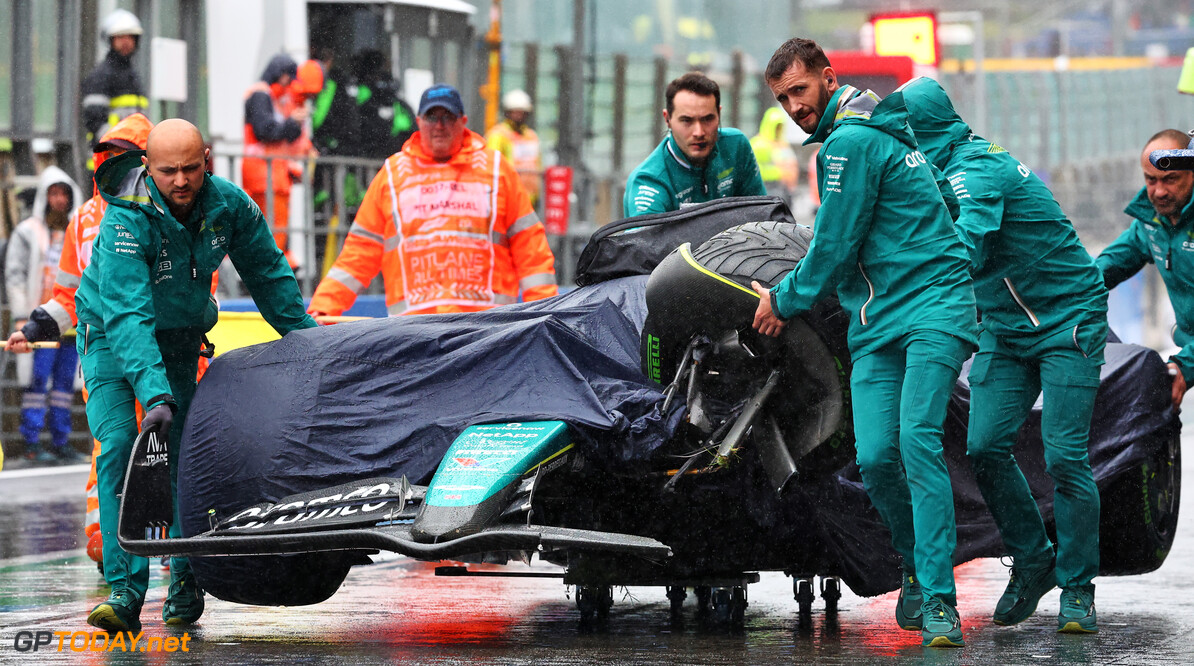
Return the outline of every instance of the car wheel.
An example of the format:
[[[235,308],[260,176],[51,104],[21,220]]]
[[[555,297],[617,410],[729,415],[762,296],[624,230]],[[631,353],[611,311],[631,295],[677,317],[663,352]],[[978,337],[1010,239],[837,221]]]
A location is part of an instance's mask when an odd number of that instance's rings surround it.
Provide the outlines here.
[[[1162,443],[1149,459],[1122,475],[1101,491],[1100,549],[1101,559],[1100,573],[1104,575],[1128,575],[1150,572],[1160,567],[1172,547],[1177,527],[1181,477],[1180,432],[1167,433]]]
[[[854,459],[853,427],[848,396],[851,363],[847,345],[848,318],[835,297],[824,299],[799,318],[815,336],[813,340],[798,337],[795,330],[786,330],[780,339],[788,347],[783,355],[791,361],[787,373],[792,379],[781,395],[772,397],[772,413],[789,448],[804,453],[796,457],[802,473],[819,473],[837,470]],[[807,254],[813,233],[809,227],[783,222],[755,222],[741,225],[717,234],[693,251],[692,257],[706,268],[747,288],[755,281],[769,288],[783,280]],[[814,365],[810,347],[819,347],[818,354],[829,360],[828,364]]]

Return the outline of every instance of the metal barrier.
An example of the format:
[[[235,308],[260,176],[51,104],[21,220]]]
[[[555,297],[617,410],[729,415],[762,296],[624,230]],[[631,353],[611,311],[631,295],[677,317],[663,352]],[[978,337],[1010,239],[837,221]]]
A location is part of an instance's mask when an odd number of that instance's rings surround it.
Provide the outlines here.
[[[290,219],[286,221],[289,253],[298,266],[296,273],[303,295],[309,297],[338,254],[364,192],[383,163],[379,160],[331,156],[317,158],[274,156],[264,157],[252,155],[266,162],[266,189],[263,213],[271,227],[275,227],[274,209],[273,163],[280,159],[301,167],[301,177],[292,183],[290,195]],[[245,154],[240,152],[212,151],[212,171],[242,186],[242,164]],[[231,267],[221,267],[221,295],[239,297],[247,294]]]

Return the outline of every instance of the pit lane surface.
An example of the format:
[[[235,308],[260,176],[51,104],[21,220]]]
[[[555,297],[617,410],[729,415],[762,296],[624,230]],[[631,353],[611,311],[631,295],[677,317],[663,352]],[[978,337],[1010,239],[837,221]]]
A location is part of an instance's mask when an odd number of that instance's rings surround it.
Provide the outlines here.
[[[81,548],[85,467],[0,473],[0,664],[84,663],[273,664],[316,663],[376,664],[397,663],[574,664],[653,663],[718,664],[815,662],[829,664],[914,663],[947,664],[1194,664],[1194,508],[1182,510],[1175,547],[1161,570],[1144,576],[1096,579],[1100,634],[1081,636],[1055,634],[1058,591],[1047,594],[1035,616],[1015,627],[995,627],[988,618],[1006,582],[1006,569],[996,560],[978,560],[955,569],[967,646],[959,650],[920,648],[918,633],[898,630],[892,616],[896,593],[863,599],[845,590],[836,621],[825,614],[819,599],[808,626],[798,623],[790,578],[765,572],[760,583],[750,586],[745,630],[736,632],[697,618],[691,593],[682,623],[672,624],[662,588],[618,589],[608,623],[594,628],[579,628],[574,592],[555,579],[435,577],[431,565],[383,553],[374,565],[354,568],[342,588],[330,600],[314,606],[291,608],[239,606],[210,598],[201,623],[187,629],[189,652],[141,654],[57,651],[57,638],[36,652],[17,650],[18,631],[86,632],[85,614],[108,595],[106,586]],[[185,632],[165,629],[159,616],[169,576],[155,562],[143,619],[146,636],[182,637]],[[1183,444],[1193,452],[1194,426],[1187,422]],[[1194,455],[1185,456],[1184,477],[1194,479]],[[536,563],[521,570],[551,572],[555,568]]]

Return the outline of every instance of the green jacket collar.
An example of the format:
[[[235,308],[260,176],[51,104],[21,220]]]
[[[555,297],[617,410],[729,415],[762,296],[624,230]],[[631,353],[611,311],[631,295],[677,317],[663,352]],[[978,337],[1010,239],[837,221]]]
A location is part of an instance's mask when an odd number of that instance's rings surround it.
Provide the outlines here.
[[[1123,211],[1128,215],[1147,224],[1152,224],[1164,227],[1170,227],[1168,220],[1160,218],[1147,196],[1147,188],[1142,187],[1134,198]],[[1194,224],[1194,196],[1183,208],[1177,228],[1185,228]]]
[[[915,140],[907,124],[902,97],[895,93],[882,101],[872,90],[860,91],[851,85],[843,85],[831,97],[827,104],[826,110],[833,109],[833,113],[824,112],[815,131],[803,144],[824,143],[834,128],[843,123],[863,123],[895,136],[910,145],[915,146]]]
[[[860,93],[857,89],[849,85],[843,85],[832,95],[826,106],[826,112],[822,114],[815,131],[802,144],[807,145],[815,143],[823,143],[837,123],[837,115],[851,98]],[[829,109],[834,109],[834,113],[828,113]]]

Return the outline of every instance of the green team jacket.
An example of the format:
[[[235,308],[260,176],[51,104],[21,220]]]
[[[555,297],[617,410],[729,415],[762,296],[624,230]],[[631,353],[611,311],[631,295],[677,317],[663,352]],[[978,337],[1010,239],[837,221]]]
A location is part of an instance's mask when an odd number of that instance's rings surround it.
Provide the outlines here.
[[[798,267],[771,290],[773,311],[784,320],[808,310],[835,285],[842,306],[851,316],[847,340],[853,357],[860,358],[912,331],[930,330],[945,332],[975,345],[977,338],[975,303],[965,248],[956,234],[933,169],[919,151],[899,92],[880,101],[874,93],[844,86],[834,93],[815,132],[805,143],[824,142],[818,154],[818,181],[822,202],[816,217],[809,251]]]
[[[82,274],[76,298],[80,334],[86,339],[106,335],[137,398],[147,410],[172,399],[161,351],[172,341],[190,340],[197,350],[201,335],[215,325],[217,314],[211,292],[211,277],[225,256],[229,256],[267,321],[281,334],[317,325],[306,312],[296,280],[259,209],[245,193],[228,180],[206,175],[190,220],[183,226],[172,216],[140,160],[144,151],[133,151],[106,161],[96,173],[97,186],[108,205],[93,247],[91,261]]]
[[[1175,314],[1177,329],[1174,333],[1174,341],[1183,348],[1169,360],[1178,364],[1186,381],[1194,383],[1194,314],[1194,199],[1183,208],[1179,222],[1175,227],[1166,218],[1159,218],[1147,196],[1146,188],[1142,188],[1124,211],[1134,219],[1131,225],[1097,257],[1096,262],[1102,272],[1108,290],[1132,276],[1147,263],[1154,263],[1164,282]]]
[[[1106,320],[1107,298],[1098,269],[1081,243],[1073,227],[1045,184],[1029,169],[1001,147],[977,136],[955,111],[945,91],[932,79],[916,78],[900,88],[918,146],[929,161],[946,175],[961,210],[954,226],[968,250],[978,310],[981,314],[982,328],[1002,338],[1014,338],[1024,344],[1054,336],[1061,328],[1074,328],[1076,346],[1085,331],[1095,335],[1099,330],[1078,331],[1078,325],[1094,320]]]
[[[630,175],[624,197],[625,217],[679,210],[683,205],[707,202],[714,199],[732,196],[767,195],[749,139],[739,130],[727,127],[719,129],[719,135],[709,159],[703,167],[693,166],[675,144],[670,133]]]

